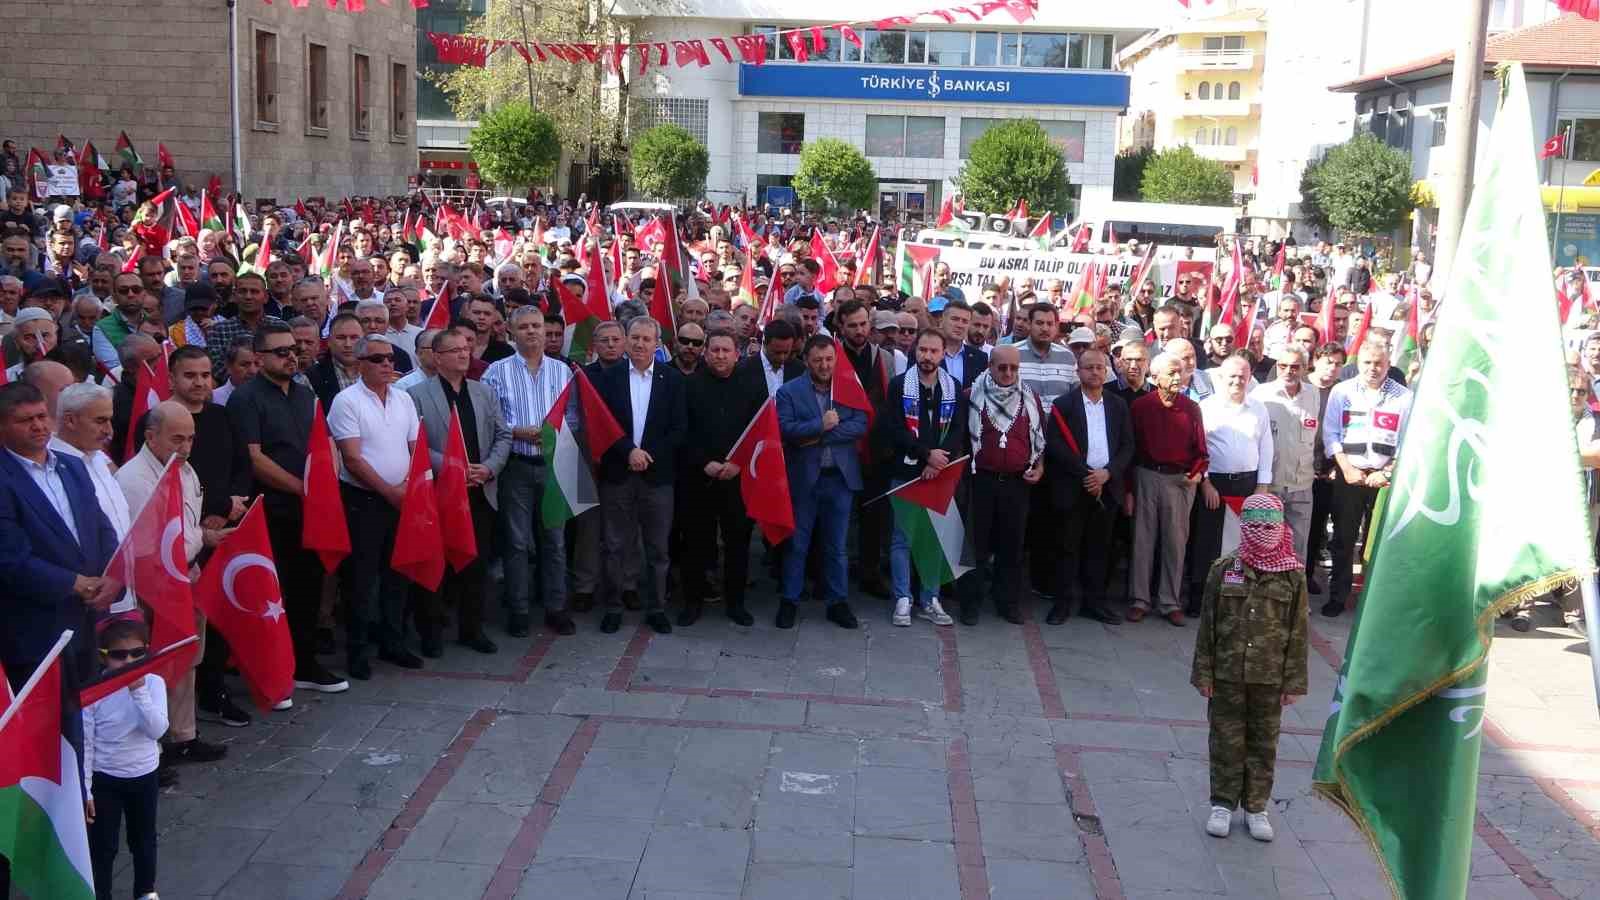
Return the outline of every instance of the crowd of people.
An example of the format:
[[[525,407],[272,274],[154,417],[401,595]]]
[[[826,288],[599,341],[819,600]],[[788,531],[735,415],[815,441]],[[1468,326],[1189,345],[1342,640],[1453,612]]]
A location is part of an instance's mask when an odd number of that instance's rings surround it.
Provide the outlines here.
[[[778,583],[777,628],[791,628],[808,600],[842,629],[871,614],[900,627],[1023,620],[1031,591],[1054,627],[1081,616],[1111,625],[1157,617],[1175,628],[1200,615],[1212,564],[1238,546],[1251,496],[1275,496],[1289,537],[1287,557],[1330,618],[1352,604],[1363,529],[1392,471],[1425,353],[1395,359],[1412,303],[1424,353],[1436,311],[1425,261],[1379,279],[1370,260],[1343,246],[1249,248],[1218,316],[1222,274],[1109,286],[1087,305],[1067,297],[1064,282],[967,284],[941,262],[917,296],[905,292],[887,261],[863,256],[867,224],[695,208],[680,221],[599,216],[591,204],[548,198],[468,214],[442,234],[412,226],[430,211],[416,196],[242,212],[230,227],[174,235],[138,189],[116,203],[38,205],[18,187],[0,218],[0,319],[8,383],[0,399],[0,588],[15,614],[0,632],[0,664],[25,679],[63,628],[85,629],[132,606],[97,576],[172,458],[182,468],[188,562],[198,565],[261,496],[294,648],[296,690],[338,693],[372,677],[374,661],[413,670],[442,655],[447,635],[478,654],[498,652],[486,621],[524,638],[539,620],[557,636],[576,632],[575,614],[596,611],[600,631],[617,632],[631,610],[658,634],[695,625],[712,603],[739,626],[754,623],[745,599],[754,555]],[[200,739],[197,720],[244,727],[252,717],[228,695],[226,644],[212,631],[193,674],[102,712],[129,732],[164,734],[158,765],[145,747],[106,769],[132,811],[142,794],[114,779],[176,779],[175,764],[219,760],[226,747]],[[427,591],[390,566],[414,448],[424,434],[438,472],[453,413],[461,422],[476,559]],[[622,432],[594,468],[598,505],[554,528],[541,513],[554,478],[541,434],[561,396],[572,428],[587,426],[570,383],[582,373]],[[972,570],[950,584],[925,583],[912,559],[912,536],[881,495],[957,464],[965,469],[957,496]],[[754,541],[732,448],[769,399],[780,423],[795,529],[787,542]],[[320,414],[334,445],[351,552],[333,572],[302,542],[307,461]],[[1600,365],[1600,336],[1584,344],[1571,386],[1585,464],[1600,465],[1591,403]],[[143,632],[123,626],[74,643],[80,676],[137,651]],[[135,418],[139,371],[166,371],[172,396]],[[602,282],[608,314],[574,357],[573,330]],[[1382,294],[1399,301],[1350,345],[1351,320]],[[840,403],[838,380],[860,382],[870,409]],[[813,230],[842,260],[835,272],[813,256]],[[650,315],[661,278],[672,284],[669,315]],[[1574,600],[1561,597],[1568,624],[1581,627]],[[682,245],[682,277],[663,251]],[[1098,248],[1137,259],[1137,245]]]

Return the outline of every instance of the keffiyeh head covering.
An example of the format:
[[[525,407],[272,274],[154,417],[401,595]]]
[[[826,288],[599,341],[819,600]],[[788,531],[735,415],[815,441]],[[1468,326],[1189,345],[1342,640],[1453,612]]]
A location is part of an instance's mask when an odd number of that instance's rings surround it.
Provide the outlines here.
[[[1285,523],[1283,503],[1276,495],[1264,494],[1252,494],[1244,501],[1240,516],[1240,560],[1258,571],[1281,572],[1301,568],[1303,564],[1295,553],[1292,533]]]

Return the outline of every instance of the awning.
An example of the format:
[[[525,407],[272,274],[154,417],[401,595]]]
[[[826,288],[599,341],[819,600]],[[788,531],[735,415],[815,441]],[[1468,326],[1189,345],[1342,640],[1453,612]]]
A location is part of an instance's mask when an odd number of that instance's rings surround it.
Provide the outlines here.
[[[1588,211],[1600,212],[1600,187],[1567,185],[1564,189],[1560,185],[1552,186],[1546,185],[1541,187],[1541,199],[1547,211],[1573,212]]]

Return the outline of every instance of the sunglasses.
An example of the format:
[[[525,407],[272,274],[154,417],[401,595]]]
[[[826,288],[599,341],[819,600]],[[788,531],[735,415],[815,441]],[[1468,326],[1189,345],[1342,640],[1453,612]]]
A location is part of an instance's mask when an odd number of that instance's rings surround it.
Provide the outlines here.
[[[370,354],[361,358],[366,362],[377,365],[391,364],[394,358],[393,354]]]
[[[119,661],[140,660],[148,655],[148,646],[141,646],[136,648],[118,649],[104,649],[100,651],[103,657],[112,660]]]
[[[297,348],[293,345],[286,346],[273,348],[264,348],[261,352],[273,355],[281,359],[286,359],[294,355]]]
[[[705,345],[705,341],[702,339],[697,339],[679,338],[678,342],[681,346],[692,347],[700,347]]]

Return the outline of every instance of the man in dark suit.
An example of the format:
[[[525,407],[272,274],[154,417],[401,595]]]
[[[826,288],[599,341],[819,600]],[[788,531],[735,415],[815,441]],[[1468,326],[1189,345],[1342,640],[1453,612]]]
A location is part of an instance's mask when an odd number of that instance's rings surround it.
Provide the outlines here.
[[[568,549],[567,557],[573,570],[572,597],[572,611],[586,612],[593,608],[594,598],[601,584],[601,553],[603,512],[595,506],[571,520],[565,533],[565,545]],[[596,359],[586,364],[576,360],[592,383],[599,385],[604,378],[604,373],[628,365],[625,353],[625,334],[621,324],[613,319],[597,324],[591,338]],[[635,542],[633,549],[619,560],[612,558],[610,562],[621,566],[624,607],[636,611],[640,606],[637,589],[642,567],[642,549]]]
[[[842,627],[853,630],[859,624],[849,606],[845,541],[853,495],[862,488],[860,462],[854,445],[868,430],[865,412],[833,403],[832,380],[836,363],[834,339],[816,334],[805,343],[806,374],[783,384],[776,393],[776,406],[785,450],[789,485],[794,508],[795,530],[783,562],[780,606],[776,621],[778,628],[793,628],[797,613],[797,604],[804,587],[807,556],[814,536],[820,544],[822,590],[827,606],[827,618]]]
[[[965,301],[952,299],[947,301],[942,310],[940,324],[946,340],[946,353],[943,366],[956,380],[964,392],[988,368],[988,354],[980,348],[969,345],[966,340],[972,321],[972,309]]]
[[[66,629],[74,631],[74,639],[63,656],[66,681],[75,696],[77,684],[94,673],[93,609],[105,609],[122,591],[100,577],[118,543],[114,529],[99,506],[90,476],[80,460],[48,450],[53,420],[37,386],[17,382],[0,388],[0,489],[0,608],[6,625],[0,629],[0,660],[14,688],[20,688]]]
[[[416,617],[423,656],[437,658],[442,655],[442,627],[445,606],[456,608],[459,643],[484,654],[495,653],[498,648],[482,631],[486,568],[493,546],[493,523],[497,507],[497,478],[508,462],[512,440],[511,430],[505,425],[498,399],[490,386],[466,378],[471,358],[471,342],[456,330],[446,329],[436,332],[431,347],[437,374],[408,389],[426,433],[436,483],[444,465],[444,451],[448,448],[452,409],[459,416],[467,462],[467,493],[478,554],[463,570],[448,572],[438,591],[428,593]]]
[[[322,410],[325,416],[332,405],[334,396],[360,379],[359,362],[355,353],[355,346],[364,333],[360,321],[351,313],[340,313],[333,318],[329,328],[328,351],[307,373],[307,378],[321,405]]]
[[[736,365],[735,377],[757,383],[766,396],[773,397],[781,385],[798,377],[805,372],[805,364],[795,356],[795,346],[798,336],[796,329],[788,322],[781,319],[774,319],[765,326],[762,333],[762,346],[760,352],[746,357]]]
[[[656,365],[655,354],[660,341],[660,325],[648,316],[631,319],[626,330],[626,363],[602,373],[599,392],[624,433],[602,457],[599,488],[602,512],[605,559],[618,560],[632,550],[635,533],[642,538],[647,579],[641,580],[646,622],[659,633],[671,633],[671,624],[664,611],[669,561],[668,544],[673,512],[673,483],[678,470],[676,457],[686,437],[686,399],[682,376],[669,365]],[[604,566],[602,632],[613,633],[620,627],[622,605],[618,565]]]
[[[1063,523],[1055,602],[1045,621],[1059,625],[1078,611],[1107,624],[1119,624],[1122,618],[1107,607],[1108,551],[1112,530],[1127,493],[1126,474],[1134,454],[1134,438],[1126,402],[1105,390],[1109,361],[1103,352],[1091,349],[1079,354],[1078,365],[1080,384],[1054,401],[1046,431],[1046,480]]]

